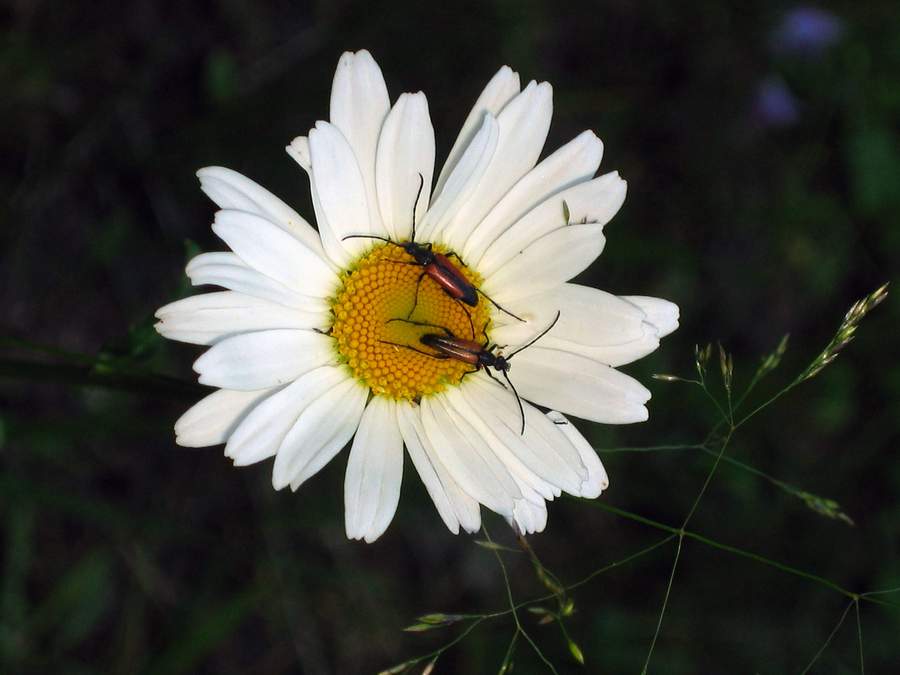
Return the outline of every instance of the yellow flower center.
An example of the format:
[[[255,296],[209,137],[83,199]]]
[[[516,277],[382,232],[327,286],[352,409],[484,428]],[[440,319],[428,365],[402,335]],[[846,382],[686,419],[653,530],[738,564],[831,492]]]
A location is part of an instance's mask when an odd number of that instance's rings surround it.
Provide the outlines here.
[[[452,299],[435,280],[423,275],[424,267],[414,264],[413,258],[396,245],[379,244],[361,257],[341,275],[341,284],[331,304],[334,320],[331,330],[341,358],[349,367],[357,379],[378,395],[411,400],[442,391],[449,386],[458,384],[466,373],[474,369],[471,364],[450,358],[438,359],[416,351],[437,354],[435,350],[420,343],[421,337],[429,333],[445,335],[444,327],[455,337],[483,342],[490,322],[490,304],[482,298],[474,308]],[[479,275],[452,257],[452,262],[473,285],[481,283]],[[436,246],[433,251],[446,253],[446,249]]]

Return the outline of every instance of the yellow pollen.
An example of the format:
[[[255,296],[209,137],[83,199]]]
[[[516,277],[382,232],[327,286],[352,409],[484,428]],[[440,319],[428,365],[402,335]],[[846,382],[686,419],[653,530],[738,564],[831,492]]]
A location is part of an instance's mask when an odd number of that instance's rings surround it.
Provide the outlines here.
[[[443,391],[446,387],[456,385],[474,366],[451,358],[437,360],[406,347],[435,355],[436,351],[420,343],[420,338],[428,333],[445,334],[441,327],[448,329],[454,336],[483,343],[490,318],[490,303],[480,296],[477,307],[470,307],[450,297],[437,282],[426,275],[419,281],[425,268],[415,264],[413,258],[396,245],[379,244],[361,257],[341,275],[341,284],[331,305],[334,321],[331,329],[341,360],[347,364],[356,378],[378,395],[411,400]],[[482,279],[454,257],[451,261],[473,285],[479,285]],[[423,326],[405,322],[406,318],[434,326]],[[433,251],[447,253],[445,248],[435,246]]]

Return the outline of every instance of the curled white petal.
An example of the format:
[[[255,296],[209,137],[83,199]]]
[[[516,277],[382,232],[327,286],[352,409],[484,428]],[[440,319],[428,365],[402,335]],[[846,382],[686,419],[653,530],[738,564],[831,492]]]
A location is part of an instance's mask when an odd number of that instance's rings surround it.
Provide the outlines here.
[[[510,303],[505,307],[526,321],[521,322],[510,319],[492,332],[492,339],[499,344],[512,345],[524,344],[548,325],[559,312],[559,318],[550,332],[540,338],[539,345],[544,348],[575,353],[614,367],[629,363],[655,350],[659,344],[659,333],[657,327],[649,321],[644,311],[634,304],[616,296],[593,288],[567,283],[540,294]]]
[[[488,246],[477,267],[486,279],[505,266],[523,250],[539,241],[543,237],[569,225],[587,223],[602,227],[607,224],[618,211],[624,201],[627,187],[626,182],[620,178],[616,171],[566,189],[550,196],[519,219]]]
[[[496,118],[499,131],[496,148],[484,173],[447,219],[441,231],[442,239],[454,249],[462,249],[474,228],[518,180],[534,167],[545,142],[552,115],[552,87],[547,83],[532,82],[506,105]]]
[[[420,418],[421,411],[420,407],[409,403],[399,403],[397,410],[400,431],[410,457],[426,488],[441,518],[452,533],[457,534],[461,525],[466,532],[477,532],[481,527],[480,511],[478,502],[462,490],[442,462],[439,453],[428,438]]]
[[[454,479],[466,493],[495,512],[506,515],[512,514],[513,500],[522,496],[506,469],[492,453],[482,453],[482,448],[473,445],[448,412],[445,404],[437,397],[423,398],[421,405],[423,426],[429,441]]]
[[[186,268],[186,273],[193,285],[216,285],[250,296],[288,307],[295,308],[312,313],[321,312],[324,307],[322,300],[293,290],[272,278],[250,267],[233,252],[212,252],[199,254],[190,260]]]
[[[435,140],[425,95],[420,93],[401,95],[385,120],[379,139],[376,160],[376,182],[379,207],[385,229],[396,242],[408,239],[413,225],[413,208],[415,204],[415,222],[419,222],[428,208],[435,161]],[[417,194],[421,182],[422,187],[421,194]]]
[[[583,224],[566,226],[545,235],[522,250],[484,281],[482,290],[491,296],[494,301],[503,305],[510,302],[546,291],[562,284],[586,269],[601,253],[605,244],[602,224]]]
[[[444,230],[460,208],[470,199],[491,162],[499,140],[499,125],[495,117],[489,113],[485,113],[478,130],[449,175],[440,194],[435,194],[430,207],[421,224],[417,226],[417,235],[420,239],[436,241],[442,238]]]
[[[345,379],[335,386],[323,391],[305,406],[283,439],[278,449],[273,469],[273,487],[277,490],[289,485],[295,490],[307,479],[316,473],[338,453],[351,438],[358,427],[369,391],[345,374]]]
[[[482,124],[485,113],[490,113],[493,117],[499,114],[509,101],[520,92],[520,80],[518,74],[507,66],[502,66],[488,83],[476,101],[463,124],[458,136],[453,145],[435,186],[434,193],[436,197],[443,191],[445,185]]]
[[[565,416],[556,411],[548,411],[547,416],[561,431],[577,450],[581,459],[588,471],[588,475],[581,486],[580,496],[587,498],[596,498],[610,485],[607,473],[595,450],[574,425],[569,422]]]
[[[599,166],[603,152],[603,144],[593,132],[585,131],[542,161],[513,186],[468,236],[461,252],[463,258],[476,265],[488,246],[516,221],[551,196],[566,189],[591,179]]]
[[[220,208],[244,211],[267,219],[295,237],[306,246],[318,254],[322,255],[322,245],[317,232],[294,210],[273,194],[250,179],[235,171],[222,167],[206,167],[196,171],[201,183],[201,188]]]
[[[665,337],[678,328],[679,324],[679,309],[677,305],[664,299],[644,296],[621,296],[622,300],[626,301],[639,307],[646,314],[646,320],[657,328],[660,337]]]
[[[306,407],[348,379],[348,375],[340,368],[325,366],[305,374],[287,387],[263,400],[240,423],[228,439],[225,450],[225,456],[231,458],[237,466],[249,465],[274,456],[288,431]]]
[[[289,156],[296,161],[307,174],[311,174],[311,163],[309,143],[308,137],[304,136],[298,136],[292,140],[290,144],[285,149]]]
[[[373,231],[383,232],[378,205],[375,179],[376,165],[376,150],[381,129],[390,108],[387,88],[380,68],[367,50],[361,50],[355,53],[345,52],[339,59],[332,86],[330,106],[330,121],[343,135],[353,152],[363,181],[366,202]]]
[[[353,150],[339,129],[330,123],[320,121],[309,133],[309,142],[311,166],[311,186],[316,217],[325,250],[332,261],[340,267],[345,267],[352,258],[371,246],[372,242],[366,239],[343,239],[348,235],[363,235],[372,234],[383,237],[387,234],[379,222],[373,223],[365,183]]]
[[[556,409],[581,418],[608,424],[621,424],[645,421],[648,417],[648,412],[644,404],[650,399],[650,392],[636,380],[610,367],[579,355],[540,347],[536,345],[516,355],[511,373],[519,393],[525,398],[545,407]]]
[[[320,255],[264,218],[241,211],[223,210],[217,212],[212,229],[232,250],[242,260],[250,266],[298,293],[318,297],[326,297],[333,293],[338,283],[337,277],[332,269]]]

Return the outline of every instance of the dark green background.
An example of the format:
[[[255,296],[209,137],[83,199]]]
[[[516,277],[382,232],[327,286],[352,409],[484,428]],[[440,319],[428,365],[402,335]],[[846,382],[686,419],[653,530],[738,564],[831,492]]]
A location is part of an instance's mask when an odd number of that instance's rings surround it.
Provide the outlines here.
[[[198,348],[163,342],[150,329],[153,310],[187,292],[182,263],[196,249],[222,249],[208,228],[214,210],[192,175],[201,166],[220,163],[253,177],[312,219],[307,180],[282,147],[326,115],[333,68],[342,50],[369,48],[383,68],[393,100],[402,91],[426,90],[442,160],[475,97],[500,64],[554,84],[555,112],[548,150],[590,127],[606,142],[604,170],[618,169],[630,184],[625,207],[607,228],[608,247],[584,280],[612,292],[660,295],[681,305],[682,326],[654,355],[627,369],[653,390],[649,423],[621,428],[580,425],[599,448],[699,441],[716,418],[698,389],[650,380],[653,371],[691,375],[694,343],[721,340],[734,354],[738,384],[745,384],[762,355],[790,331],[792,348],[758,396],[776,392],[825,345],[852,301],[897,276],[900,230],[900,17],[895,1],[829,4],[844,25],[842,40],[818,55],[795,56],[772,49],[772,32],[791,5],[781,3],[559,2],[401,2],[135,2],[123,3],[18,2],[0,9],[1,317],[5,335],[99,357],[95,368],[5,342],[0,359],[0,500],[3,578],[0,590],[0,671],[14,673],[371,673],[427,651],[453,636],[454,627],[422,635],[400,631],[424,612],[502,610],[507,599],[493,554],[445,530],[409,464],[397,519],[376,545],[347,542],[343,530],[343,456],[297,493],[271,491],[270,462],[237,471],[217,448],[191,451],[174,446],[171,424],[201,394],[168,381],[127,376],[136,367],[188,380]],[[900,585],[897,338],[900,301],[891,297],[864,322],[857,340],[837,362],[741,430],[728,452],[782,479],[838,501],[857,526],[822,517],[765,481],[723,465],[691,526],[707,536],[815,572],[855,591]],[[835,625],[847,599],[818,585],[687,540],[650,672],[658,673],[786,673],[802,671]],[[655,628],[674,548],[670,546],[597,578],[575,593],[577,612],[567,623],[594,673],[639,673]],[[574,500],[553,503],[547,532],[531,541],[547,565],[569,583],[656,540],[660,533]],[[603,501],[677,526],[707,473],[711,458],[695,452],[603,455],[612,481]],[[500,619],[479,629],[440,660],[436,673],[495,673],[512,632],[512,622]],[[898,609],[860,605],[866,672],[893,673],[900,663]],[[755,111],[758,86],[775,76],[797,97],[798,119],[787,126],[767,126]],[[856,628],[852,614],[812,672],[860,672]],[[557,626],[541,627],[525,614],[526,626],[561,672],[584,672],[568,655]],[[514,595],[521,600],[543,592],[523,556],[508,556]],[[520,645],[514,673],[544,672],[529,648]],[[490,516],[491,534],[509,541],[503,522]]]

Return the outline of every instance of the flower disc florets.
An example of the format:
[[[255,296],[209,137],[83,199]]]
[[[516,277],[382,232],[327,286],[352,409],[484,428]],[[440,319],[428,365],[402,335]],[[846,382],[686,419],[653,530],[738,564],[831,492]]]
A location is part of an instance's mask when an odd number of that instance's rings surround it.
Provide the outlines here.
[[[419,342],[421,336],[430,333],[443,333],[442,326],[458,337],[483,341],[489,328],[490,316],[489,304],[483,300],[474,308],[454,300],[433,279],[423,275],[423,267],[415,264],[411,256],[396,245],[379,244],[363,255],[341,275],[341,284],[331,306],[334,317],[331,332],[342,360],[348,365],[356,379],[371,389],[374,394],[397,399],[416,400],[459,383],[472,366],[457,360],[432,358],[416,351],[434,353]],[[457,266],[468,280],[477,285],[480,281],[478,274],[461,264]],[[447,253],[445,248],[435,246],[433,251]]]

